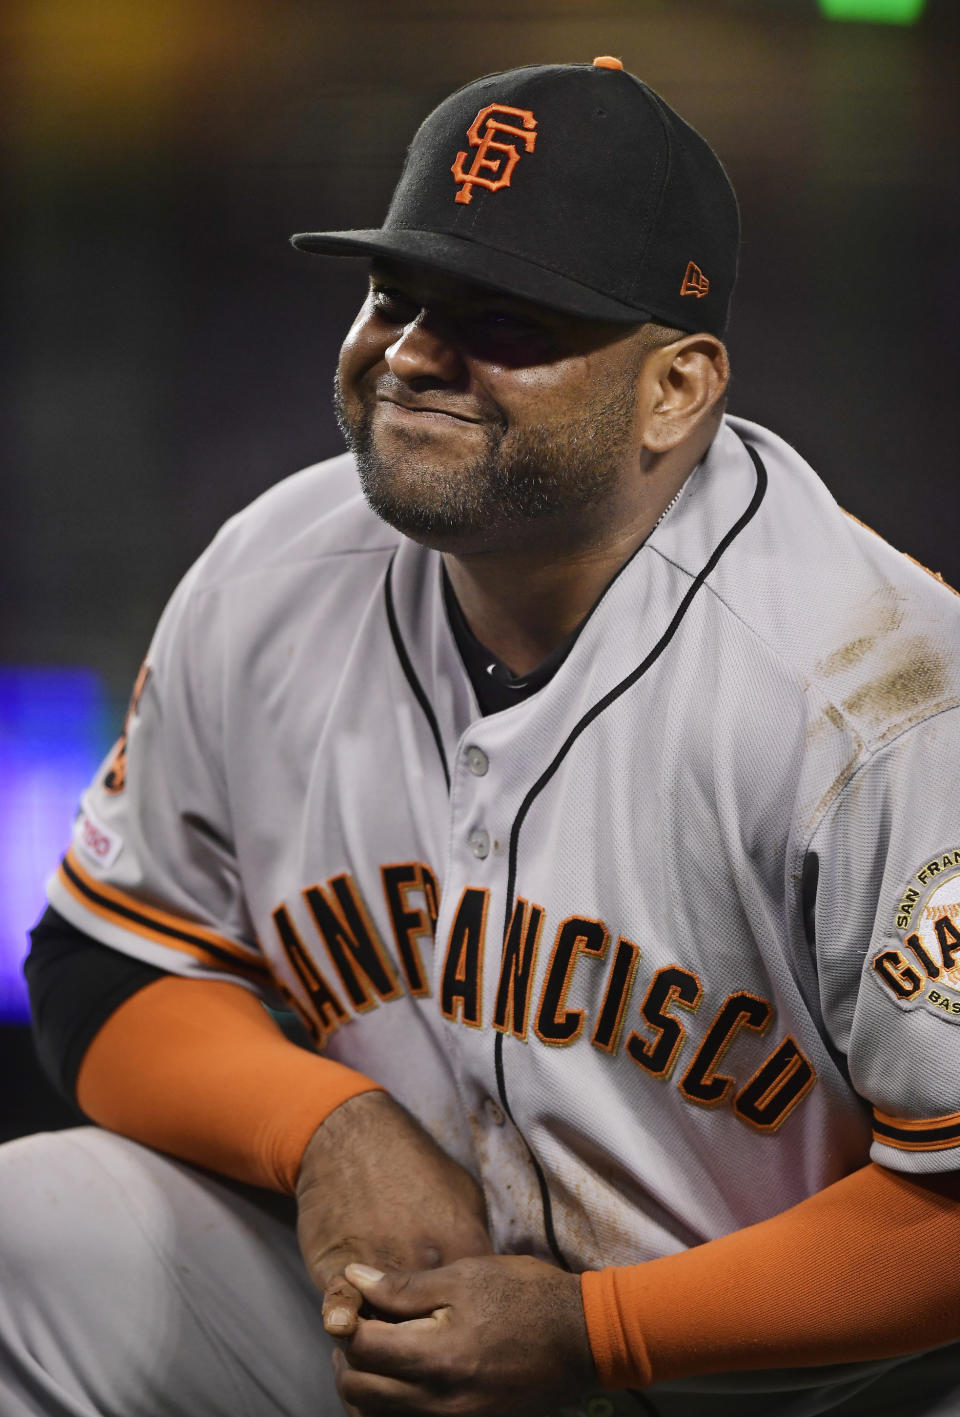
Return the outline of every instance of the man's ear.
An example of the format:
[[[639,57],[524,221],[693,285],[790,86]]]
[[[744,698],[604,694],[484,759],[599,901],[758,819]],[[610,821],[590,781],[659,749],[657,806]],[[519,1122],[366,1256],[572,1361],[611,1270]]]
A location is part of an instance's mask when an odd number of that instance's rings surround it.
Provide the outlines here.
[[[699,333],[686,336],[651,352],[644,364],[641,386],[645,386],[647,414],[643,439],[644,446],[653,453],[664,453],[681,443],[709,413],[723,396],[729,380],[729,361],[726,349],[722,342],[710,334]]]

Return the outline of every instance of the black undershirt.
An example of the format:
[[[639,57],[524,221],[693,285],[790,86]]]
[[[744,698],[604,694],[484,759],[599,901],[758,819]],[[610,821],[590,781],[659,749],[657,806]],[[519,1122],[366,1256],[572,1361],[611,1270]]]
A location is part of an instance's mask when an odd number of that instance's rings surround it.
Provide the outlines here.
[[[512,706],[535,693],[547,684],[567,656],[579,633],[580,626],[563,640],[535,669],[522,676],[514,676],[510,669],[480,642],[469,627],[444,566],[442,571],[444,600],[450,626],[462,660],[474,690],[481,713],[486,716]]]
[[[76,1080],[83,1058],[94,1036],[112,1013],[138,990],[166,976],[166,972],[98,942],[64,918],[50,906],[31,933],[32,946],[24,967],[30,996],[35,1046],[40,1062],[58,1090],[71,1102],[76,1102]],[[572,633],[534,670],[523,676],[514,676],[507,666],[479,642],[467,623],[444,568],[443,591],[450,627],[483,715],[499,712],[529,697],[548,682],[568,654],[579,631]]]
[[[24,964],[31,1005],[34,1043],[40,1063],[57,1089],[71,1102],[75,1102],[76,1078],[86,1050],[103,1023],[123,1002],[148,984],[165,977],[166,972],[100,943],[72,925],[50,905],[31,933],[32,948]]]

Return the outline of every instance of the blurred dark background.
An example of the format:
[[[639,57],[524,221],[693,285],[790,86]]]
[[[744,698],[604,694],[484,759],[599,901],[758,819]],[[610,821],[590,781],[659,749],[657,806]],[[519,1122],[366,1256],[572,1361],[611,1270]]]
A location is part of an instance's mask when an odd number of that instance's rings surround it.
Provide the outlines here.
[[[118,727],[129,688],[166,595],[223,519],[282,476],[341,449],[328,397],[339,342],[362,296],[363,266],[298,255],[286,243],[293,231],[378,224],[415,125],[446,92],[480,74],[528,62],[589,61],[598,53],[615,53],[706,135],[725,162],[740,196],[745,241],[729,342],[735,373],[730,409],[775,428],[808,458],[843,505],[910,554],[960,585],[956,364],[960,286],[958,115],[960,9],[954,0],[899,0],[914,22],[891,23],[898,0],[489,0],[411,0],[8,0],[0,20],[3,204],[0,568],[0,902],[1,1138],[67,1120],[31,1062],[19,969],[26,929],[42,908],[42,880],[65,845],[76,795]],[[827,10],[860,8],[861,21],[830,19]]]

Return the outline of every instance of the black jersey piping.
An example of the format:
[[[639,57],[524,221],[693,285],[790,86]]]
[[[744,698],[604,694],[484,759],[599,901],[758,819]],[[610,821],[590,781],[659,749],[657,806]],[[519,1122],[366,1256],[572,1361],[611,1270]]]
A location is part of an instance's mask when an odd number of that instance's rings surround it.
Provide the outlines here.
[[[392,590],[392,572],[396,552],[394,552],[387,569],[384,585],[386,612],[392,641],[403,672],[426,719],[437,747],[448,793],[451,785],[450,773],[438,722],[428,698],[413,668],[402,639],[397,621]]]
[[[695,596],[730,545],[753,518],[761,505],[768,483],[767,472],[762,460],[752,445],[741,439],[754,464],[757,480],[753,496],[745,511],[719,542],[705,564],[693,579],[663,635],[641,663],[585,713],[573,728],[547,768],[526,794],[511,828],[503,940],[506,940],[513,911],[519,837],[526,816],[537,797],[554,775],[576,741],[591,723],[639,680],[654,663],[672,640]],[[501,1104],[524,1141],[536,1175],[542,1200],[545,1236],[558,1265],[569,1271],[571,1267],[560,1249],[555,1233],[550,1196],[546,1178],[527,1140],[516,1124],[507,1095],[503,1057],[503,1033],[497,1031],[494,1047],[495,1072]]]
[[[246,974],[262,982],[271,978],[269,967],[240,959],[227,950],[217,946],[201,936],[166,924],[148,915],[114,901],[96,890],[80,877],[72,868],[68,859],[64,856],[60,867],[78,891],[93,903],[115,915],[134,924],[201,949],[215,960],[223,962],[233,973]]]

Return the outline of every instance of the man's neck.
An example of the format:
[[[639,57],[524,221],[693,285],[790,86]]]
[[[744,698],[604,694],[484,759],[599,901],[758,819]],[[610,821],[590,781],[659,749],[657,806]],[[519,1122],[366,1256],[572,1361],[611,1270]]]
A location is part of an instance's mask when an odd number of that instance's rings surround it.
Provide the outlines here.
[[[678,493],[692,469],[689,465],[679,468],[658,487],[656,497],[605,535],[595,535],[587,544],[536,546],[463,554],[445,553],[444,560],[450,581],[466,621],[476,638],[518,676],[531,672],[583,622],[611,580],[647,538]]]
[[[635,548],[631,547],[623,556],[597,555],[576,559],[519,558],[517,553],[490,553],[461,557],[448,554],[444,557],[450,580],[465,618],[476,638],[516,675],[526,675],[547,657],[583,621],[602,591]]]

